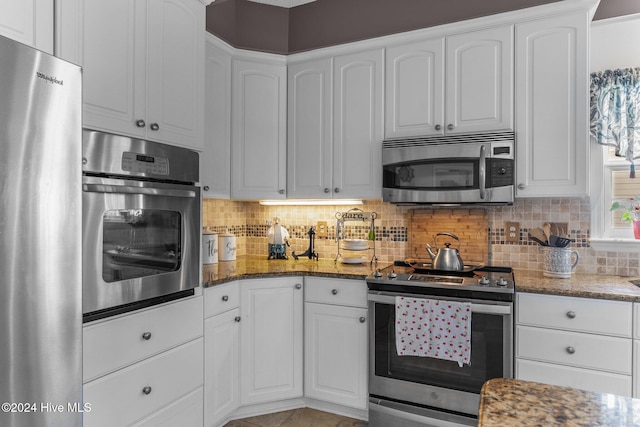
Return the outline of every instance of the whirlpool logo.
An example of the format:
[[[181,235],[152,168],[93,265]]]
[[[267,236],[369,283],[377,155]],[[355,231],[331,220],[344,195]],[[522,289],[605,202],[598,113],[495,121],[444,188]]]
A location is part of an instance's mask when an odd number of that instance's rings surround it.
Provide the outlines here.
[[[61,85],[59,86],[63,86],[63,80],[60,80],[55,77],[50,76],[40,72],[36,72],[36,76],[41,79],[46,81],[47,83]]]

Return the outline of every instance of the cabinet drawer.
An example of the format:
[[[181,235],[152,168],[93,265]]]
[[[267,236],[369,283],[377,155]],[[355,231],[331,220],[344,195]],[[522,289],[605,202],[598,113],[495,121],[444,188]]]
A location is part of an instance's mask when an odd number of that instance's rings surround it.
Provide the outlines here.
[[[194,339],[203,335],[203,304],[201,296],[138,312],[111,320],[85,326],[83,330],[83,382],[88,381]]]
[[[627,337],[631,337],[632,327],[632,303],[625,302],[583,298],[565,297],[537,294],[518,293],[517,302],[517,323],[523,325],[529,325],[600,334]]]
[[[203,339],[198,339],[83,385],[83,401],[91,404],[91,411],[84,413],[83,425],[86,427],[103,426],[107,427],[128,425],[165,407],[188,393],[201,387],[203,383]]]
[[[173,426],[188,427],[201,427],[204,425],[203,408],[204,401],[203,392],[203,387],[201,387],[182,398],[132,426],[133,427],[169,427]]]
[[[204,316],[206,318],[225,312],[238,307],[239,305],[239,282],[231,282],[226,284],[211,287],[204,290]]]
[[[310,277],[305,277],[305,302],[312,302],[367,308],[367,286],[365,280],[352,280],[328,278]]]
[[[520,359],[516,359],[516,378],[524,380],[569,387],[600,393],[609,393],[618,395],[631,397],[632,380],[631,376],[591,370]]]
[[[516,331],[517,346],[516,351],[517,357],[594,369],[631,375],[632,369],[632,339],[612,337],[523,326],[517,326]]]

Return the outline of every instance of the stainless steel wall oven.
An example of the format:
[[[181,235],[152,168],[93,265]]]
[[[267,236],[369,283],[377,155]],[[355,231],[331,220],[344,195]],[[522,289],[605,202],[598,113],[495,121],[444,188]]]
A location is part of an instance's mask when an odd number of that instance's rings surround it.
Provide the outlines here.
[[[489,271],[486,267],[460,272],[463,276],[456,276],[457,272],[422,272],[414,268],[395,267],[386,268],[377,276],[368,277],[370,326],[369,427],[393,426],[398,427],[476,425],[481,387],[488,379],[500,377],[511,378],[513,371],[513,276],[510,270]],[[412,298],[463,302],[471,304],[471,363],[459,367],[458,362],[427,357],[409,356],[398,356],[396,346],[396,298],[399,296]]]
[[[194,288],[199,287],[200,253],[200,189],[195,184],[198,180],[198,153],[185,149],[138,139],[85,130],[83,134],[83,320],[86,322],[194,294]]]

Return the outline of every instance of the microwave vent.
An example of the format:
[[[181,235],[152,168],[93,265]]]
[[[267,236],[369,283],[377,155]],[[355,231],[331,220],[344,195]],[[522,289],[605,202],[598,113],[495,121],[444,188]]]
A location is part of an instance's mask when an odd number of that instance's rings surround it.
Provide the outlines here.
[[[397,148],[414,147],[441,144],[479,143],[508,142],[515,142],[515,132],[509,131],[507,132],[475,133],[473,134],[447,135],[443,135],[422,137],[387,140],[383,141],[383,148]]]

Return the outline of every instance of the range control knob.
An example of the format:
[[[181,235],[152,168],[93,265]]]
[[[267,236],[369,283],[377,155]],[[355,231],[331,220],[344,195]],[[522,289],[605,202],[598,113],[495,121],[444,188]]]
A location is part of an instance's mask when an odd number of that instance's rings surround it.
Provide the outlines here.
[[[480,285],[485,286],[490,284],[490,280],[485,276],[484,276],[480,278],[479,283]]]
[[[496,284],[499,286],[507,286],[508,283],[507,280],[504,279],[504,277],[500,277],[497,281]]]
[[[376,270],[373,274],[373,275],[375,278],[379,278],[382,277],[382,273],[378,270]]]
[[[398,276],[397,275],[393,269],[389,274],[388,272],[388,278],[390,279],[394,279]]]

